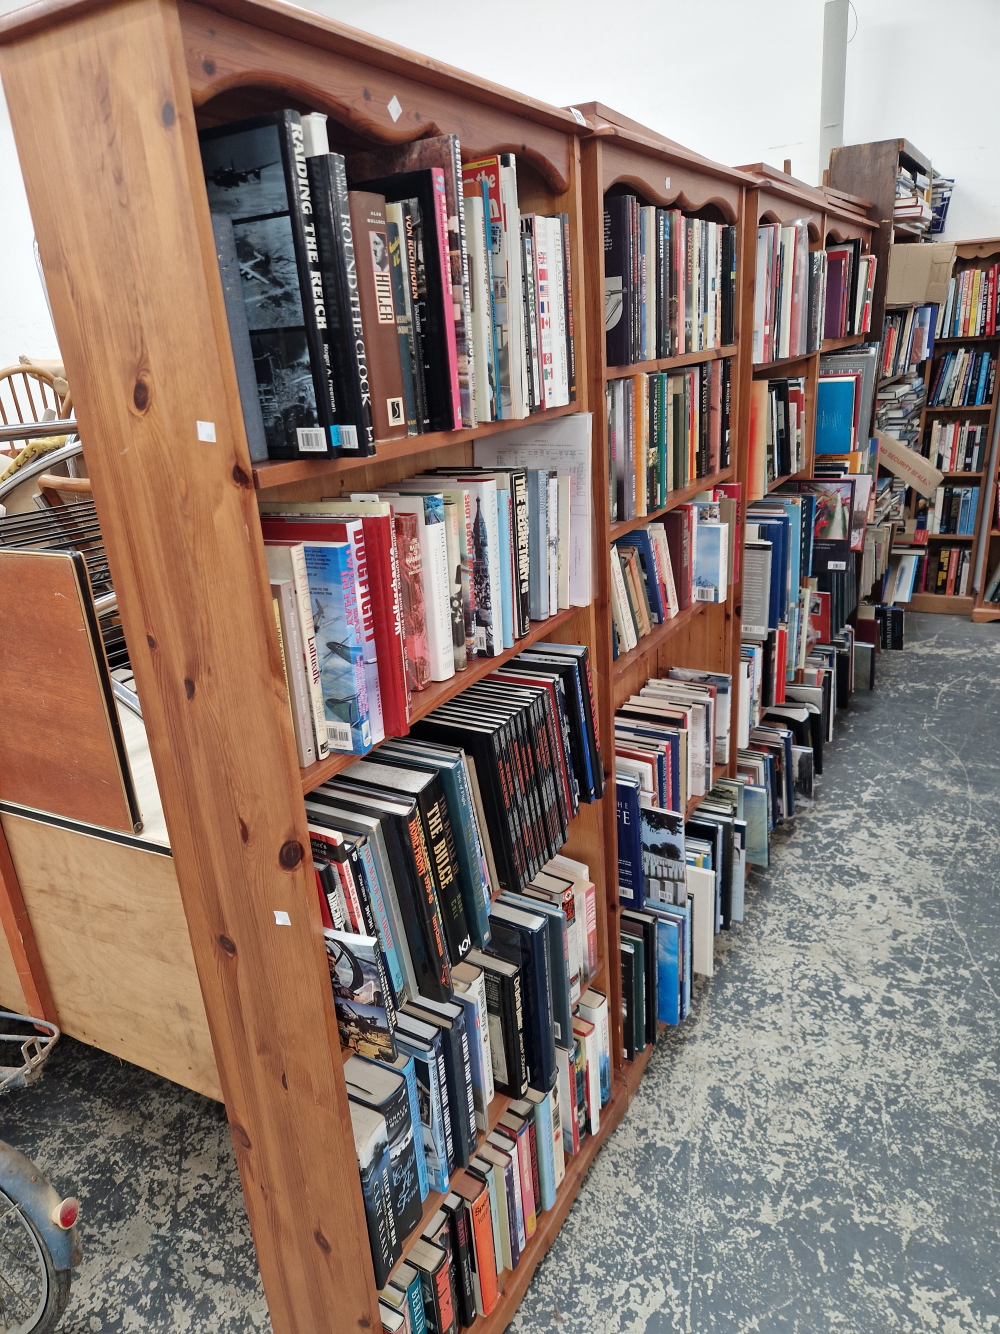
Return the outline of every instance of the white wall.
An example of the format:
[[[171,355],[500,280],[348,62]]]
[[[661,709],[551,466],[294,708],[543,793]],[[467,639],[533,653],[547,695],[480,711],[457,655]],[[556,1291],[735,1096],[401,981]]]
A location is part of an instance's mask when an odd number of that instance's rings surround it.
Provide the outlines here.
[[[611,0],[419,0],[312,0],[310,8],[557,105],[597,99],[717,160],[734,164],[791,159],[794,175],[817,181],[823,0]],[[995,73],[1000,54],[1000,1],[986,0],[854,0],[848,50],[845,143],[904,135],[958,183],[949,214],[948,238],[1000,235],[1000,182],[996,169],[1000,116]],[[0,366],[21,354],[56,356],[56,344],[30,250],[32,231],[5,107],[0,107]],[[17,0],[0,0],[0,13],[17,7]]]

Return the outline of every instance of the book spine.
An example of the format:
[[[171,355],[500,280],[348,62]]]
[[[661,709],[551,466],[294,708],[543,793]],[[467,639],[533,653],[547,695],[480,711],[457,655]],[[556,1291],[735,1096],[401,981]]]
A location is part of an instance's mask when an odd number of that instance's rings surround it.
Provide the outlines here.
[[[357,448],[353,450],[351,440],[342,437],[341,446],[343,454],[365,456],[375,453],[375,432],[373,423],[368,361],[358,285],[357,262],[345,165],[342,155],[332,153],[330,163],[334,211],[339,224],[339,253],[342,257],[342,269],[347,320],[350,331],[349,345],[352,362],[352,377],[355,387],[356,410],[360,418],[356,423],[358,430]]]
[[[402,374],[404,403],[408,435],[416,435],[420,429],[417,412],[416,373],[411,310],[405,267],[406,259],[402,235],[400,205],[387,205],[387,229],[390,269]]]
[[[430,870],[429,860],[419,813],[415,810],[407,821],[407,830],[418,881],[421,906],[434,955],[436,980],[446,995],[451,993],[451,973],[442,918]]]
[[[311,603],[304,546],[300,544],[293,544],[289,548],[296,597],[300,631],[304,646],[307,678],[309,683],[315,746],[317,755],[322,760],[330,754],[329,740],[327,735],[319,659]]]
[[[429,221],[433,223],[438,250],[444,303],[443,322],[445,349],[451,389],[452,425],[454,429],[461,429],[463,422],[462,395],[459,380],[456,311],[452,285],[449,281],[451,262],[448,243],[448,209],[443,170],[431,167],[436,208],[436,217]]]
[[[563,255],[563,277],[565,317],[566,356],[568,388],[568,402],[576,401],[577,394],[577,380],[574,303],[572,270],[570,221],[568,213],[559,213],[558,217],[562,241]]]

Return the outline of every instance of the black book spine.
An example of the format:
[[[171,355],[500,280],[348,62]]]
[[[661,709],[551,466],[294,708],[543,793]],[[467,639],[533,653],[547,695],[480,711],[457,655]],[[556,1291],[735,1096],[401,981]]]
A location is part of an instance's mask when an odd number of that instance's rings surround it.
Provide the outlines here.
[[[453,834],[440,780],[436,779],[433,783],[424,788],[418,798],[433,880],[437,894],[448,950],[452,965],[459,963],[472,947],[471,934],[460,889],[459,874]]]
[[[574,309],[571,251],[571,239],[569,213],[559,213],[559,219],[562,244],[564,277],[564,296],[569,396],[570,403],[575,401],[577,396],[577,380]]]
[[[442,1206],[449,1215],[450,1223],[452,1254],[454,1263],[459,1326],[466,1327],[471,1326],[476,1318],[475,1300],[470,1249],[469,1223],[465,1210],[464,1200],[452,1201],[446,1199]]]
[[[627,196],[605,198],[603,215],[604,227],[603,236],[605,280],[605,318],[606,358],[608,366],[622,366],[630,362],[631,322],[631,236]]]
[[[232,221],[229,215],[213,212],[211,216],[221,280],[250,457],[253,462],[267,460],[268,451],[258,389]]]
[[[420,813],[415,809],[407,821],[407,830],[418,881],[421,912],[430,938],[432,953],[436,963],[436,981],[439,995],[450,998],[452,991],[449,957],[442,917],[435,889]]]
[[[699,392],[700,396],[699,419],[699,434],[697,464],[697,477],[706,477],[710,469],[709,459],[710,455],[709,441],[710,425],[710,379],[708,366],[701,366],[699,370]]]
[[[334,213],[340,235],[336,254],[342,257],[342,290],[346,323],[350,333],[348,341],[358,428],[358,443],[356,452],[349,449],[349,439],[342,446],[343,452],[367,456],[375,453],[375,435],[371,412],[371,394],[357,274],[357,265],[344,160],[340,154],[330,154]]]
[[[520,970],[511,976],[500,976],[500,991],[502,1007],[501,1022],[510,1078],[507,1090],[508,1096],[522,1097],[528,1088],[526,1057],[524,1043],[525,1012],[522,981]]]
[[[587,722],[587,737],[590,748],[594,772],[595,798],[602,798],[605,788],[603,765],[589,652],[588,646],[582,646],[582,651],[579,655],[579,661],[581,684],[585,687],[583,691],[583,699]]]
[[[419,202],[415,199],[400,201],[403,215],[404,235],[402,239],[406,252],[413,353],[414,379],[417,402],[417,412],[420,434],[431,431],[431,424],[426,383],[425,356],[426,304],[426,284],[421,295],[420,269],[422,262],[419,231],[420,225]]]
[[[469,1159],[475,1154],[478,1138],[476,1121],[470,1041],[464,1014],[456,1023],[459,1037],[460,1069],[463,1079],[464,1100],[460,1112],[464,1117],[469,1146]]]
[[[308,456],[319,453],[330,455],[336,452],[332,444],[334,434],[329,429],[337,423],[337,405],[316,223],[300,116],[295,111],[280,112],[281,141],[306,335],[310,356],[318,415],[324,429],[323,448],[315,449],[303,446],[303,436],[299,435],[299,452]]]
[[[531,785],[531,771],[526,750],[526,741],[519,714],[514,714],[504,732],[504,739],[507,744],[515,797],[521,817],[522,828],[526,833],[529,854],[526,869],[528,878],[534,878],[545,859],[539,826],[540,814]]]
[[[720,467],[724,469],[730,466],[731,452],[731,408],[732,396],[731,381],[732,359],[728,358],[722,361],[722,407],[720,457]]]
[[[621,949],[621,1001],[623,1038],[626,1060],[631,1061],[635,1056],[634,1029],[634,1020],[631,1015],[634,993],[634,951],[630,948],[626,949],[623,942]]]
[[[629,362],[634,363],[640,360],[642,312],[641,293],[641,251],[639,203],[636,197],[629,195],[629,222],[631,242],[631,289],[633,296],[631,303],[631,345]]]

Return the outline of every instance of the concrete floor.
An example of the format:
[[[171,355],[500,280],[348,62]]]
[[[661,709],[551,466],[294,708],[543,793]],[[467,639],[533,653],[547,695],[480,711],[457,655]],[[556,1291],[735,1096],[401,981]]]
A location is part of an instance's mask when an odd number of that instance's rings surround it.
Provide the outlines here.
[[[815,806],[776,836],[772,867],[749,892],[746,922],[723,939],[716,978],[700,986],[690,1021],[661,1041],[627,1117],[603,1150],[511,1326],[511,1334],[557,1329],[562,1334],[772,1334],[881,1334],[886,1331],[980,1334],[1000,1330],[1000,1205],[997,1169],[1000,1032],[1000,768],[1000,629],[954,618],[910,615],[906,651],[882,656],[875,694],[860,693],[840,723]],[[0,1102],[0,1133],[35,1157],[59,1187],[82,1198],[85,1255],[62,1328],[69,1334],[269,1330],[222,1107],[67,1039],[55,1054],[42,1085]]]

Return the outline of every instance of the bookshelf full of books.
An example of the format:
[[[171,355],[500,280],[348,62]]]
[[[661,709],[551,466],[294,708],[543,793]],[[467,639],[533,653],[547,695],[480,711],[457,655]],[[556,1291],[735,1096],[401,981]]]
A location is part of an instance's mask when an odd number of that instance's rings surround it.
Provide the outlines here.
[[[503,1330],[595,1155],[627,1105],[610,1035],[620,960],[609,966],[605,831],[616,823],[601,750],[604,677],[595,537],[608,551],[605,472],[594,490],[586,332],[580,119],[288,5],[239,0],[220,8],[123,1],[96,11],[55,10],[34,22],[3,20],[0,60],[61,347],[75,384],[80,426],[171,840],[171,853],[274,1330],[407,1329],[419,1310],[432,1328]],[[697,357],[722,316],[703,296]],[[63,145],[40,171],[39,136]]]

